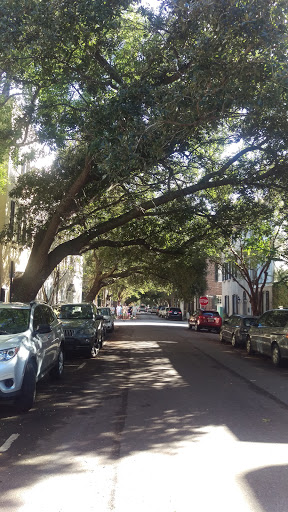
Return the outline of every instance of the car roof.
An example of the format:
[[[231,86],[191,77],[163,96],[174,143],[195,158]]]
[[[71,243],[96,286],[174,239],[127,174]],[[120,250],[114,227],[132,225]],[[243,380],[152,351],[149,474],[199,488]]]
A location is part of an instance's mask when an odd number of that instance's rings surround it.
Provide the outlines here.
[[[3,309],[12,309],[10,308],[17,309],[31,309],[31,305],[27,303],[13,302],[14,303],[8,302],[10,303],[0,303],[0,308]]]
[[[61,304],[61,308],[63,306],[89,306],[87,305],[91,306],[93,304],[90,302],[83,302],[79,303],[65,303]]]

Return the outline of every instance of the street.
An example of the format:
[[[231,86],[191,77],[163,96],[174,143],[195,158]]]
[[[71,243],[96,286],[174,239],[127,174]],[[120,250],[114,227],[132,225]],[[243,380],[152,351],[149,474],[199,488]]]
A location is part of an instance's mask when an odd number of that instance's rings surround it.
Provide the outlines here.
[[[247,356],[245,351],[219,342],[217,333],[189,330],[186,323],[161,320],[153,314],[140,314],[136,320],[118,320],[97,359],[67,358],[63,380],[56,383],[46,379],[38,383],[36,405],[28,414],[16,415],[11,404],[0,404],[0,512],[72,512],[77,511],[158,512],[288,512],[288,367],[274,368],[270,360],[259,356]]]

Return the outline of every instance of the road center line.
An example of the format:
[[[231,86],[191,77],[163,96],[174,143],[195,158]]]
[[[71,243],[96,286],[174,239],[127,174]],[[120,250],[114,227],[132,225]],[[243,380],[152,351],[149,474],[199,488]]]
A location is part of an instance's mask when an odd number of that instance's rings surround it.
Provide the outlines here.
[[[18,438],[20,434],[12,434],[5,442],[0,448],[0,453],[2,453],[8,450],[14,441]]]

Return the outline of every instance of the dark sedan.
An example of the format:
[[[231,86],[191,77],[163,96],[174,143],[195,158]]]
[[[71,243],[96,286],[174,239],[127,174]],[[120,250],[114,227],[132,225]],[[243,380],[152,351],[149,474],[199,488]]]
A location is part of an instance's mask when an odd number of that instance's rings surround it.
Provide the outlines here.
[[[178,320],[182,321],[182,312],[180,308],[176,307],[170,307],[166,309],[166,318],[169,319]]]
[[[254,326],[257,321],[257,317],[254,316],[234,314],[227,319],[225,319],[223,323],[219,334],[219,338],[221,342],[227,342],[231,343],[234,347],[242,345],[246,345],[247,336],[250,328],[253,324]]]

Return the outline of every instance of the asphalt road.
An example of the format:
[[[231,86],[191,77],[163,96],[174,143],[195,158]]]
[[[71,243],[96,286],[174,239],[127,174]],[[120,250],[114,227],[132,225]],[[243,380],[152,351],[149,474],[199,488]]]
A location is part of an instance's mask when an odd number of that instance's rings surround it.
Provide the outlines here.
[[[288,512],[288,366],[278,369],[273,367],[271,361],[260,356],[246,356],[245,352],[219,343],[217,334],[189,331],[185,323],[160,320],[153,315],[143,314],[136,320],[117,321],[115,330],[96,359],[73,358],[66,361],[65,376],[59,384],[46,379],[38,384],[36,407],[27,414],[17,415],[11,405],[0,405],[0,512],[106,512],[110,511],[123,512]]]

